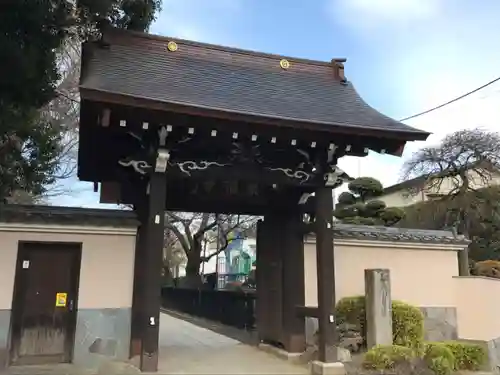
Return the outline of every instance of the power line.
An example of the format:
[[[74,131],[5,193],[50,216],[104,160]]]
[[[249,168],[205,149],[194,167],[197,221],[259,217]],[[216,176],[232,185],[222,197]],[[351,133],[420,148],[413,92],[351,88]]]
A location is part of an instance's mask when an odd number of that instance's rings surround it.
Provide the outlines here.
[[[500,77],[497,78],[473,90],[466,93],[447,102],[427,110],[399,120],[400,122],[404,121],[418,117],[429,113],[453,103],[464,98],[485,88],[493,84],[498,81],[500,81]]]

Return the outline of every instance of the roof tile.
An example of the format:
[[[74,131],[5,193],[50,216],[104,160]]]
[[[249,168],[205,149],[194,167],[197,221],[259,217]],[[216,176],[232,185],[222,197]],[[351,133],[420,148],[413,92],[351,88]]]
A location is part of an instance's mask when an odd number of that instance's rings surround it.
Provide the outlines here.
[[[111,34],[109,48],[93,48],[89,58],[85,60],[81,84],[81,88],[120,94],[155,101],[230,112],[311,123],[407,133],[410,139],[425,139],[428,133],[411,127],[385,116],[367,104],[360,96],[349,81],[346,86],[334,77],[334,67],[329,63],[287,58],[292,65],[286,70],[280,68],[280,56],[245,51],[199,43],[176,40],[179,49],[175,52],[169,52],[166,47],[168,41],[173,39],[154,37],[143,34],[119,32],[119,39]]]

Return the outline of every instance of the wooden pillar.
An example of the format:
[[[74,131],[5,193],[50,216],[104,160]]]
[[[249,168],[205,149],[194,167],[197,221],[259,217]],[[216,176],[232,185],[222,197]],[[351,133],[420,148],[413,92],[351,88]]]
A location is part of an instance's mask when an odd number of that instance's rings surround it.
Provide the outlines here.
[[[166,166],[168,159],[168,153],[163,153],[160,151],[154,171],[150,174],[147,219],[145,223],[145,245],[143,254],[144,270],[142,288],[144,308],[143,310],[142,335],[142,342],[140,364],[141,371],[148,372],[156,372],[158,365],[159,329],[159,318],[161,303],[161,282],[162,262],[164,239],[164,219],[165,215],[167,178],[165,174]]]
[[[259,341],[274,345],[283,343],[283,294],[282,258],[280,253],[279,238],[279,234],[276,230],[281,224],[278,217],[274,215],[266,215],[264,220],[258,223],[257,236],[257,261],[256,270],[257,298],[256,305],[257,314],[256,316]]]
[[[457,254],[459,270],[459,276],[470,276],[470,272],[469,257],[468,248],[464,248],[463,250],[459,250]]]
[[[266,246],[265,251],[265,269],[267,283],[262,285],[263,291],[267,296],[267,302],[264,307],[266,318],[267,332],[266,341],[275,344],[282,343],[282,339],[283,327],[282,323],[283,319],[283,311],[282,300],[283,296],[282,271],[282,259],[280,255],[280,249],[278,241],[279,237],[276,234],[276,228],[279,228],[279,218],[273,215],[265,215],[263,226],[264,235],[267,237],[265,241]]]
[[[291,353],[299,353],[304,352],[306,348],[305,325],[305,318],[297,314],[296,306],[303,306],[305,302],[304,269],[304,250],[302,220],[301,214],[297,212],[281,216],[281,234],[276,233],[281,240],[281,256],[283,260],[283,343],[285,350]]]
[[[318,331],[319,335],[318,340],[318,360],[322,362],[337,362],[335,352],[327,349],[335,343],[336,326],[334,319],[335,291],[335,278],[334,257],[333,234],[332,221],[333,223],[333,205],[332,188],[326,187],[319,187],[315,193],[315,220],[316,242],[317,274],[318,314]]]
[[[145,250],[144,241],[146,237],[145,232],[146,227],[144,224],[145,220],[144,216],[145,212],[143,203],[142,207],[136,207],[136,211],[137,217],[140,223],[137,233],[136,238],[134,269],[133,294],[131,314],[131,337],[129,357],[132,358],[141,354],[142,340],[142,323],[144,319],[142,310],[144,305],[143,301],[142,280],[144,273],[143,254]]]

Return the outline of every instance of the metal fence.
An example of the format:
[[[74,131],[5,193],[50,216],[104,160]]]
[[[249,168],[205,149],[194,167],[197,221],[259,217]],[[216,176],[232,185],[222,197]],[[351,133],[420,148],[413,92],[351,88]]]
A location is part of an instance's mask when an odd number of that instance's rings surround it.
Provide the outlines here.
[[[215,290],[192,289],[184,288],[164,287],[162,290],[162,307],[204,318],[241,329],[252,330],[255,328],[255,308],[256,296],[255,292],[249,291]]]
[[[224,289],[226,288],[228,284],[234,283],[238,283],[242,284],[246,282],[248,279],[248,275],[243,273],[229,273],[225,274],[219,274],[217,275],[218,279],[217,286],[218,289]]]

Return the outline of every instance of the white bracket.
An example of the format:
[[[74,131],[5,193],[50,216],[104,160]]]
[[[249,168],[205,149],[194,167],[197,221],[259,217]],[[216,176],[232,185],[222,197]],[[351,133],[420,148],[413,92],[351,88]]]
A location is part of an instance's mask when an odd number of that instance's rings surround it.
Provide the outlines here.
[[[302,205],[306,203],[310,196],[312,196],[312,193],[303,193],[300,198],[298,202],[299,205]]]
[[[157,156],[156,161],[155,168],[155,172],[163,173],[165,172],[167,168],[170,155],[169,151],[165,149],[160,149]]]

